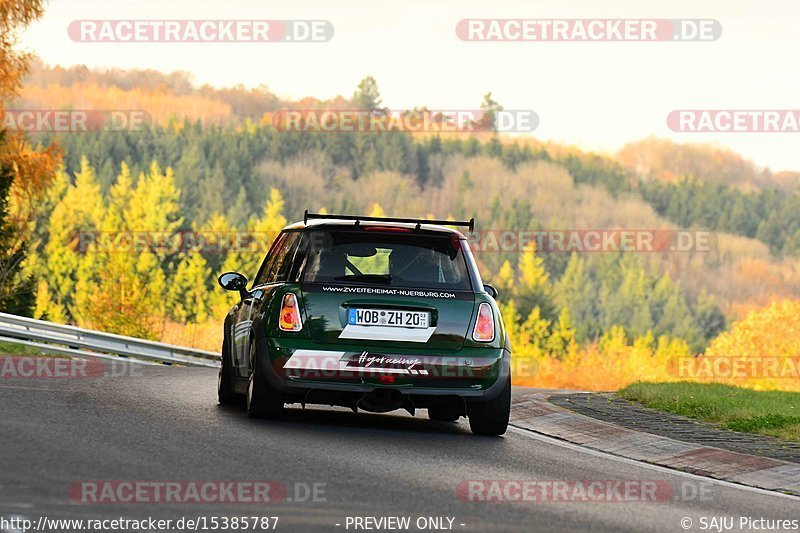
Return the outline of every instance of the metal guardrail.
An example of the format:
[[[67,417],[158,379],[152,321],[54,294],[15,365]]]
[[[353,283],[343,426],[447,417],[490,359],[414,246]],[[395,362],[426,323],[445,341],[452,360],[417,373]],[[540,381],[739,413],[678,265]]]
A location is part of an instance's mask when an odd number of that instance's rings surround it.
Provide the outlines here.
[[[130,361],[166,363],[194,366],[218,367],[220,358],[218,353],[108,333],[45,321],[4,313],[0,313],[0,341],[17,343],[35,347],[47,352],[75,356],[86,356],[104,358],[126,357]]]

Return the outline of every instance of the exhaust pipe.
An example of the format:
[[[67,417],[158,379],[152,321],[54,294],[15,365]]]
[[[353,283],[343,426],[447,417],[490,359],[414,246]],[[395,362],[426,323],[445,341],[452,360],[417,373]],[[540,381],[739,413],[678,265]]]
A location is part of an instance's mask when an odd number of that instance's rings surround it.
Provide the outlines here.
[[[399,390],[393,389],[387,389],[382,388],[376,389],[360,398],[355,406],[369,412],[380,413],[386,413],[403,407],[403,400],[402,395]]]

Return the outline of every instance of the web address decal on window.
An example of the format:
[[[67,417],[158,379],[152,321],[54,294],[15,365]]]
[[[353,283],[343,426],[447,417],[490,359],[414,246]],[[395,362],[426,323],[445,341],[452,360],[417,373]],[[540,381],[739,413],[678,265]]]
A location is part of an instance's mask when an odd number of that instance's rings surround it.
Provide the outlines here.
[[[303,285],[303,291],[316,292],[326,292],[348,294],[365,294],[387,296],[398,296],[428,298],[453,299],[473,299],[473,294],[468,292],[442,291],[423,289],[392,288],[378,287],[369,287],[338,285],[316,284]]]

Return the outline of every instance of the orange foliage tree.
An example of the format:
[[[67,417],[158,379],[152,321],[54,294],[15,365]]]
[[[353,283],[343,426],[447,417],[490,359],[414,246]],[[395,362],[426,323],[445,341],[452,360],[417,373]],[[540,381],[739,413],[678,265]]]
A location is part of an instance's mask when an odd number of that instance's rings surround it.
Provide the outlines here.
[[[704,365],[702,358],[698,359],[696,371],[706,370],[700,374],[702,378],[755,389],[786,390],[800,390],[800,324],[800,301],[788,299],[774,301],[762,309],[750,311],[744,319],[733,324],[730,331],[724,332],[714,339],[702,357],[708,359],[708,364]]]
[[[33,292],[30,281],[21,273],[21,265],[25,258],[25,246],[33,224],[34,208],[53,176],[60,157],[58,147],[33,148],[20,133],[1,131],[0,136],[0,309],[23,312],[29,307]],[[1,0],[0,5],[0,116],[5,116],[6,102],[18,95],[29,61],[29,55],[14,50],[17,43],[16,30],[39,18],[43,12],[43,0]]]

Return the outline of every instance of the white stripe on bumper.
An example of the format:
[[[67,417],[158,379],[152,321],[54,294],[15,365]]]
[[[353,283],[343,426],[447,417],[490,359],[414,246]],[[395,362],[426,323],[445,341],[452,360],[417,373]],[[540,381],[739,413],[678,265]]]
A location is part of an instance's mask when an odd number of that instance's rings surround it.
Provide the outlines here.
[[[296,350],[285,363],[283,369],[331,371],[336,371],[356,373],[364,373],[428,375],[428,371],[424,369],[409,369],[375,366],[347,366],[348,361],[342,359],[346,352],[332,351],[300,350]]]

